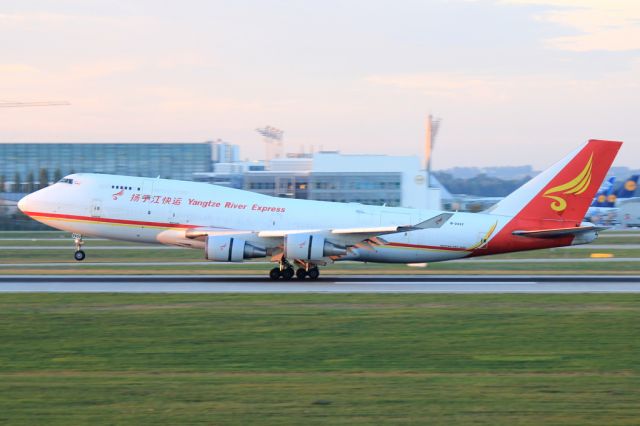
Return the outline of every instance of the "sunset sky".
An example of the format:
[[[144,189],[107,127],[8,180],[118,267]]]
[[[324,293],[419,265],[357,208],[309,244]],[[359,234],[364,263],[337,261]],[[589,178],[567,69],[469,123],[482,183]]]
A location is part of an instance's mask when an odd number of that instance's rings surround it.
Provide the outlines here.
[[[373,1],[369,0],[281,1],[126,1],[56,0],[52,1],[6,0],[0,3],[0,101],[67,100],[71,106],[0,109],[0,142],[56,142],[201,141],[220,138],[240,145],[242,158],[261,159],[265,150],[254,128],[268,124],[284,129],[287,151],[340,149],[344,153],[422,154],[425,116],[430,112],[444,118],[434,154],[434,167],[532,164],[535,168],[544,168],[589,138],[617,139],[626,142],[615,164],[640,168],[640,0],[469,0]]]

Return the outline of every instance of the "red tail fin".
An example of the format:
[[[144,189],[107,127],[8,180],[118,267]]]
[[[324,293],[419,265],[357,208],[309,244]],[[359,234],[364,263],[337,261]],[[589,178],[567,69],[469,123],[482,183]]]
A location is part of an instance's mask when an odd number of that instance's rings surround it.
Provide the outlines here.
[[[581,223],[587,210],[606,175],[622,143],[613,141],[591,140],[582,147],[548,169],[496,205],[490,213],[509,215],[521,220],[556,222],[556,227],[559,220],[569,225],[577,225]]]
[[[540,174],[497,204],[490,212],[491,214],[511,217],[505,225],[488,243],[488,248],[473,255],[481,255],[570,245],[576,237],[575,233],[568,233],[567,229],[579,227],[593,198],[612,163],[622,143],[610,141],[591,140],[567,156],[562,160]],[[542,238],[529,238],[533,231],[540,236],[546,230],[557,230],[553,235],[549,234]]]

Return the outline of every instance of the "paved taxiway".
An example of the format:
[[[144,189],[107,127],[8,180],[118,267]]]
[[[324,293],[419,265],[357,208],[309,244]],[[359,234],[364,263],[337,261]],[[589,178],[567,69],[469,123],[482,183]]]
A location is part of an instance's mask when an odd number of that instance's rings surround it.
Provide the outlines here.
[[[107,245],[101,246],[85,245],[84,249],[89,252],[92,250],[184,250],[184,247],[160,245],[149,245]],[[555,250],[563,250],[567,249],[576,250],[631,250],[640,249],[640,244],[588,244],[584,245],[570,246],[556,248]],[[57,250],[72,251],[74,247],[70,244],[68,245],[40,246],[27,245],[21,246],[16,245],[8,246],[4,246],[0,245],[0,250],[26,250],[30,251],[37,250]]]
[[[45,276],[41,275],[0,276],[0,292],[80,292],[149,293],[640,293],[640,276],[610,276],[544,275],[538,276],[508,275],[476,276],[466,275],[379,275],[325,276],[316,281],[274,281],[258,276],[218,275],[212,276],[170,275],[142,276],[136,275],[101,276],[73,275]]]
[[[83,262],[66,261],[68,262],[54,262],[38,263],[34,262],[24,263],[0,263],[0,268],[31,268],[54,267],[97,267],[120,266],[128,267],[143,266],[210,266],[214,264],[210,261],[182,261],[160,262]],[[533,263],[537,264],[560,263],[609,263],[632,262],[638,262],[639,258],[531,258],[509,259],[494,259],[489,257],[485,258],[477,258],[454,260],[447,261],[450,263],[477,263],[481,264],[496,263],[500,264],[505,263]],[[253,264],[263,264],[268,265],[272,263],[266,261],[262,262],[250,262]],[[218,262],[221,264],[228,264],[228,262]]]

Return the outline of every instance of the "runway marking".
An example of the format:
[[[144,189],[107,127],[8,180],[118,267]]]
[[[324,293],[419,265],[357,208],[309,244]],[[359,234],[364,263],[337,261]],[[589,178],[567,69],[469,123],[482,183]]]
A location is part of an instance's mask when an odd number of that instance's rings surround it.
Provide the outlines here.
[[[493,276],[451,275],[417,276],[412,275],[383,277],[366,275],[354,276],[328,276],[316,281],[272,281],[265,277],[228,275],[217,276],[165,275],[156,277],[151,276],[128,275],[111,277],[107,276],[61,276],[22,275],[0,277],[0,292],[28,292],[133,293],[497,293],[640,293],[640,276],[530,276]]]

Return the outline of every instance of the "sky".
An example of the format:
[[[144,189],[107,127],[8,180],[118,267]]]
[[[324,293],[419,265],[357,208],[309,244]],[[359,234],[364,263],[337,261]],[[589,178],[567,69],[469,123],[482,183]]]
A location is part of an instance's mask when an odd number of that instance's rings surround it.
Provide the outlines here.
[[[425,117],[430,113],[442,119],[432,161],[435,169],[463,166],[533,165],[537,170],[546,167],[591,137],[625,141],[615,165],[640,168],[640,2],[635,0],[335,0],[314,1],[238,0],[125,1],[73,0],[5,0],[0,3],[0,101],[70,101],[69,106],[0,109],[0,142],[131,142],[223,140],[240,145],[242,158],[263,159],[265,150],[257,128],[268,124],[284,130],[285,150],[292,152],[319,150],[396,155],[423,155]]]

